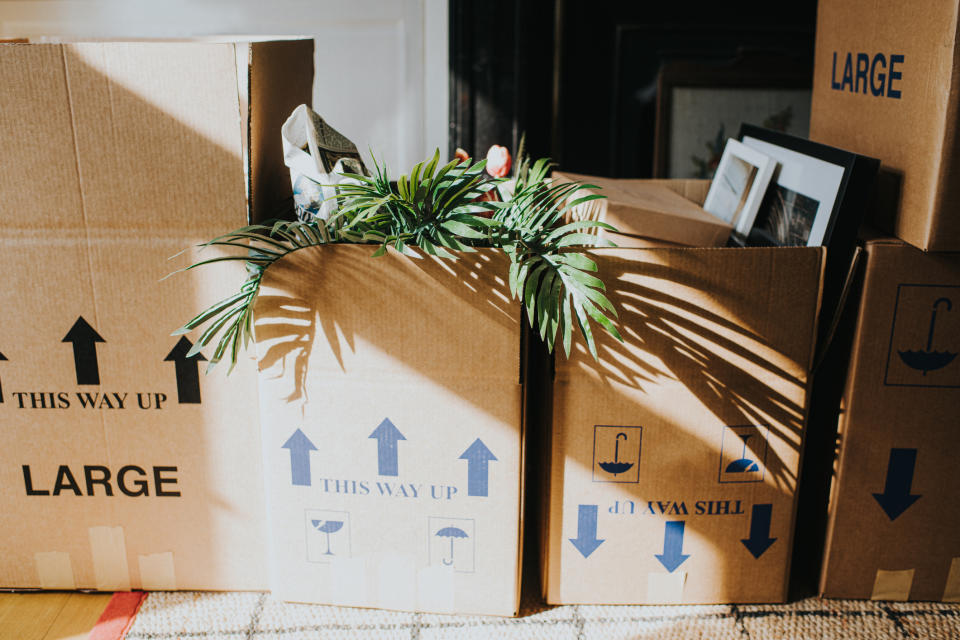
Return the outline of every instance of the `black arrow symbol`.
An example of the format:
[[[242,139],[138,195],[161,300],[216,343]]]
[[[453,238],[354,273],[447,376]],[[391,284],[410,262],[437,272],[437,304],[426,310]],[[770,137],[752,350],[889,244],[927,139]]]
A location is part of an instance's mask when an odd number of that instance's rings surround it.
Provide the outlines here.
[[[0,403],[4,403],[4,398],[2,390],[2,381],[0,381]],[[0,355],[0,361],[6,361],[8,360],[1,352]]]
[[[750,537],[746,539],[741,539],[742,544],[746,547],[755,558],[759,559],[777,539],[770,537],[770,533],[772,514],[772,504],[768,503],[766,504],[754,504],[752,507],[752,514],[750,528]]]
[[[178,400],[179,404],[197,404],[201,403],[198,363],[206,360],[200,352],[188,357],[189,352],[193,345],[186,337],[181,337],[174,347],[163,361],[171,361],[175,363],[175,371],[177,383]]]
[[[898,448],[891,448],[885,484],[884,493],[873,493],[874,497],[889,519],[893,521],[905,512],[905,511],[922,496],[910,493],[917,455],[917,449]]]
[[[100,385],[96,346],[97,342],[105,343],[104,339],[80,316],[61,342],[73,342],[73,348],[77,381],[77,385]]]

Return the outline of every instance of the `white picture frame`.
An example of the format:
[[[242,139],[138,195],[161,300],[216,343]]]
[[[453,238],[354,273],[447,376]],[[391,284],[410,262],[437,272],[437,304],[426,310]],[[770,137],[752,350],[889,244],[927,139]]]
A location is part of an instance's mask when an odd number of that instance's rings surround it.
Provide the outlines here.
[[[703,206],[704,210],[732,225],[734,234],[742,238],[749,234],[767,189],[778,163],[771,157],[734,139],[728,139]]]

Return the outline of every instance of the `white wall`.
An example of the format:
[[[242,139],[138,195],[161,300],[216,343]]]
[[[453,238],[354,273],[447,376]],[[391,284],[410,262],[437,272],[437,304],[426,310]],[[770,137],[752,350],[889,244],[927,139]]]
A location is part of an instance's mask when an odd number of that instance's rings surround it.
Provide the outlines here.
[[[274,0],[44,0],[22,1],[0,0],[0,37],[31,37],[44,36],[118,38],[160,38],[211,35],[312,35],[316,42],[316,73],[313,106],[332,126],[354,141],[367,159],[371,149],[397,176],[438,148],[446,159],[448,127],[448,37],[447,0]]]

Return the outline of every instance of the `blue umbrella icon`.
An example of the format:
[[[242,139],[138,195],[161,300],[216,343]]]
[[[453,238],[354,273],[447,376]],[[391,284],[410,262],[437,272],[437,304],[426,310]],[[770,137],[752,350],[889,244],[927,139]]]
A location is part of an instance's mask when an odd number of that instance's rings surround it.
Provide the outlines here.
[[[324,555],[334,555],[330,549],[330,534],[341,529],[343,525],[343,521],[323,520],[312,520],[311,523],[317,531],[321,532],[326,534],[327,549]]]
[[[615,439],[615,455],[613,461],[607,461],[599,462],[599,466],[605,471],[615,476],[632,468],[635,463],[619,460],[619,443],[621,439],[627,440],[627,433],[619,432]]]
[[[944,302],[947,311],[952,311],[952,304],[949,298],[941,297],[934,302],[931,317],[926,350],[898,350],[900,357],[906,365],[916,370],[920,370],[924,376],[930,371],[937,370],[944,367],[953,361],[958,353],[947,351],[933,351],[933,338],[938,308]]]
[[[439,537],[448,537],[450,540],[450,558],[448,562],[446,559],[441,559],[444,565],[449,565],[453,564],[454,548],[454,540],[457,538],[468,538],[469,536],[466,532],[459,528],[450,526],[440,529],[435,535]]]

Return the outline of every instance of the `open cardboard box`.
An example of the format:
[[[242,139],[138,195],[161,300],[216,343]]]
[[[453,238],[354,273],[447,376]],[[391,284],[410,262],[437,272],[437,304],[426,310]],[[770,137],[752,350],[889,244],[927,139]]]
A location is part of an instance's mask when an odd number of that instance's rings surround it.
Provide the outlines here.
[[[295,601],[448,613],[515,615],[519,602],[522,526],[523,410],[521,305],[512,299],[506,282],[508,260],[499,250],[483,249],[452,262],[435,258],[411,259],[392,252],[372,259],[373,246],[335,245],[299,249],[267,268],[255,311],[270,544],[271,588],[276,596]]]
[[[167,262],[168,257],[250,220],[272,215],[290,192],[278,131],[285,116],[312,95],[312,40],[278,42],[0,44],[0,213],[0,268],[6,281],[0,292],[0,446],[5,464],[0,467],[0,536],[4,541],[0,587],[60,589],[263,589],[267,581],[255,366],[248,357],[230,377],[203,374],[203,362],[185,358],[190,341],[169,336],[202,306],[227,294],[244,275],[227,264],[157,282],[198,254],[191,250],[182,262]]]
[[[546,513],[543,550],[543,588],[548,603],[706,603],[781,602],[785,600],[796,503],[797,479],[803,444],[825,255],[822,248],[706,248],[596,249],[593,254],[619,316],[617,323],[625,343],[598,332],[599,363],[579,344],[571,357],[556,356]],[[662,181],[690,199],[701,202],[708,188],[704,181]]]

